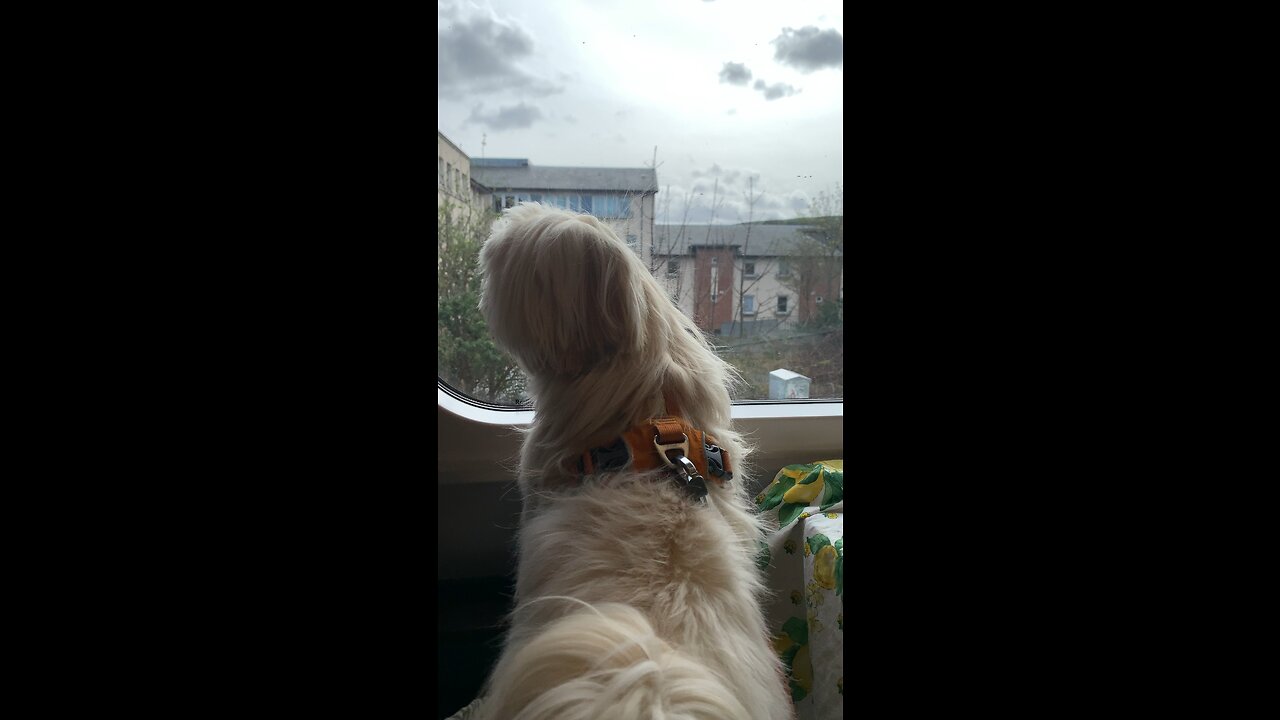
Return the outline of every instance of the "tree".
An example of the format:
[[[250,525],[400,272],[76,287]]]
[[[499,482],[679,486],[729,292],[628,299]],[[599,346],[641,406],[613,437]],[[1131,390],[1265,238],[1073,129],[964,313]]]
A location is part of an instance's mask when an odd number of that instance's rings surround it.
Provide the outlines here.
[[[475,398],[495,402],[518,404],[524,402],[524,377],[513,360],[493,344],[479,307],[480,279],[478,268],[479,251],[496,216],[494,212],[484,212],[446,200],[438,206],[438,376],[452,386]]]

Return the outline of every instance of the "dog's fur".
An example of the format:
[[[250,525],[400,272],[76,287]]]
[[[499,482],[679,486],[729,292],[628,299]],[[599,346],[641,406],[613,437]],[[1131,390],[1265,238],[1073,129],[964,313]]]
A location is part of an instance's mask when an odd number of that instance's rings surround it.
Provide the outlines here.
[[[764,591],[753,562],[763,530],[745,493],[748,446],[731,426],[729,393],[736,372],[713,352],[703,335],[676,307],[633,251],[597,218],[524,203],[505,212],[481,250],[482,309],[495,340],[515,358],[527,375],[536,414],[521,449],[519,481],[525,504],[518,539],[517,605],[503,653],[487,685],[479,716],[499,720],[549,720],[743,718],[775,720],[794,717],[779,661],[769,644],[759,601]],[[736,472],[725,489],[709,479],[706,504],[695,503],[664,471],[627,471],[580,478],[571,469],[584,450],[609,443],[630,427],[668,413],[666,398],[673,400],[685,421],[712,436],[727,452]]]

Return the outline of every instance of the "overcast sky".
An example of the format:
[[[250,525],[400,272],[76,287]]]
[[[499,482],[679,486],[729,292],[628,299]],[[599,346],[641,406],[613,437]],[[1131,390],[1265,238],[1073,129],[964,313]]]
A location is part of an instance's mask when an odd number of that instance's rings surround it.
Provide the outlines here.
[[[687,223],[710,222],[714,180],[718,177],[722,204],[713,221],[720,223],[746,222],[748,178],[755,178],[755,220],[802,216],[814,196],[843,182],[843,13],[839,0],[557,0],[553,2],[438,0],[438,128],[471,157],[527,157],[535,166],[646,167],[658,159],[658,222],[680,223],[689,197]]]

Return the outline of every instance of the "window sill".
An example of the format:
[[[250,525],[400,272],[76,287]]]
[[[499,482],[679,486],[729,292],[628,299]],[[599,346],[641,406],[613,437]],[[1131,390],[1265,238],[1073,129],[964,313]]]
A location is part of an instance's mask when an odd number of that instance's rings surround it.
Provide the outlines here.
[[[843,398],[827,398],[786,401],[764,400],[739,401],[732,404],[732,419],[779,419],[805,417],[815,418],[826,417],[843,417]],[[457,397],[438,385],[438,407],[455,416],[484,425],[508,427],[526,427],[532,422],[534,411],[526,407],[483,406]]]
[[[438,415],[437,478],[441,485],[484,483],[512,484],[518,460],[522,428],[527,428],[533,419],[533,411],[527,408],[500,409],[472,403],[455,396],[438,386]],[[743,401],[732,405],[731,416],[737,430],[752,438],[756,448],[751,461],[759,475],[749,478],[753,491],[769,481],[778,468],[791,463],[838,457],[843,454],[843,399],[786,401]],[[475,447],[485,447],[485,453],[477,453]]]

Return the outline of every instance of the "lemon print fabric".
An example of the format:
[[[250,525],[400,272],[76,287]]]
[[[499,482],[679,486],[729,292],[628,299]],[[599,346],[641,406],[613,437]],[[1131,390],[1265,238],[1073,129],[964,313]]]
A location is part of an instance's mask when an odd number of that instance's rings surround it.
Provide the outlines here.
[[[769,560],[762,566],[771,596],[768,619],[775,650],[783,664],[798,720],[825,720],[843,717],[844,553],[843,524],[844,487],[843,460],[836,459],[789,465],[778,471],[772,481],[755,498],[758,513],[767,517],[778,529],[770,534],[762,555]]]
[[[782,626],[779,633],[774,637],[774,648],[782,661],[792,696],[792,701],[799,701],[808,696],[813,686],[813,669],[808,644],[808,625],[804,619],[792,616]]]
[[[806,556],[812,554],[814,558],[813,565],[813,576],[817,585],[830,590],[835,590],[837,595],[843,595],[843,538],[839,538],[833,544],[827,536],[822,534],[815,534],[806,540]]]
[[[779,471],[770,485],[755,498],[758,512],[768,512],[777,508],[779,525],[784,526],[796,519],[808,508],[815,508],[810,514],[825,512],[834,505],[843,501],[843,459],[819,461],[814,463],[789,465]]]

